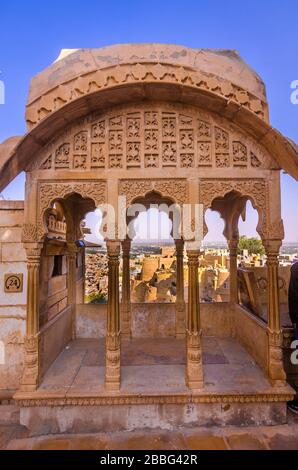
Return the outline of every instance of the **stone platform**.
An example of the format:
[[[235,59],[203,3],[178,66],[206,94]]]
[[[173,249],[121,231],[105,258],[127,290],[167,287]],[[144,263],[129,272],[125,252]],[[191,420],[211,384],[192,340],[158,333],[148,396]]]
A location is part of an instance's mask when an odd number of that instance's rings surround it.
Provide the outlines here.
[[[185,367],[185,341],[172,338],[161,339],[143,338],[122,341],[121,362],[121,390],[117,392],[106,392],[104,385],[105,356],[104,340],[84,339],[74,341],[67,346],[47,372],[39,389],[33,393],[17,393],[15,397],[20,407],[20,422],[29,429],[32,434],[93,432],[131,430],[148,428],[175,429],[181,426],[210,426],[233,425],[240,426],[285,424],[287,419],[286,401],[293,398],[291,387],[273,388],[262,371],[238,342],[231,338],[203,337],[203,354],[204,390],[192,391],[187,388],[184,381]]]

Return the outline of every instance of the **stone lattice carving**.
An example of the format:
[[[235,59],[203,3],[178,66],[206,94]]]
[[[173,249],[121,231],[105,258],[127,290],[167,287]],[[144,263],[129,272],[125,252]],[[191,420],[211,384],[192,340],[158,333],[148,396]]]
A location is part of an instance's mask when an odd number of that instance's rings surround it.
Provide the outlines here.
[[[182,179],[178,179],[166,180],[162,179],[158,180],[135,179],[119,180],[119,195],[125,195],[127,199],[127,204],[129,204],[138,197],[144,197],[148,193],[152,191],[157,191],[163,196],[171,198],[174,202],[179,204],[183,204],[188,202],[188,184],[186,180]]]
[[[134,107],[122,107],[117,113],[112,111],[105,114],[92,115],[66,130],[65,134],[44,149],[44,156],[40,159],[39,168],[44,170],[57,169],[70,169],[80,171],[107,168],[114,169],[178,167],[182,168],[209,167],[226,168],[230,167],[247,168],[268,168],[272,164],[270,157],[249,138],[238,131],[229,123],[222,119],[206,114],[201,118],[201,112],[184,106],[174,105],[156,104],[155,110],[148,104],[139,104]]]
[[[140,81],[146,83],[158,82],[179,84],[209,92],[230,100],[246,108],[263,119],[268,120],[267,107],[265,103],[257,97],[244,90],[239,86],[221,78],[220,79],[213,75],[199,71],[193,71],[179,65],[158,63],[159,64],[144,64],[136,63],[128,65],[124,64],[113,66],[78,77],[49,91],[44,95],[31,103],[27,106],[26,117],[27,123],[30,128],[34,127],[37,123],[59,107],[63,106],[73,99],[79,98],[90,93],[128,83],[140,83]]]

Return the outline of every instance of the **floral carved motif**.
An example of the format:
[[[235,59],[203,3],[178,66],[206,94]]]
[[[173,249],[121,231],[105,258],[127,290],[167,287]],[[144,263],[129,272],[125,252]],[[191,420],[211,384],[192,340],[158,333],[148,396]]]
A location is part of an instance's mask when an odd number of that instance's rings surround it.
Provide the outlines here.
[[[163,179],[158,180],[136,179],[129,180],[119,180],[119,194],[126,196],[128,206],[135,199],[139,197],[144,197],[148,193],[152,191],[157,191],[163,196],[171,198],[174,202],[179,204],[183,204],[188,202],[188,184],[186,180],[182,179],[165,180]]]
[[[81,154],[82,153],[87,153],[88,135],[89,134],[85,131],[82,131],[80,132],[74,136],[74,152],[77,153]]]
[[[208,179],[200,181],[200,201],[204,206],[206,208],[210,208],[214,199],[218,197],[224,197],[224,195],[231,191],[236,191],[243,195],[252,197],[256,206],[262,208],[266,208],[266,203],[267,189],[265,180],[261,179],[252,179],[248,180],[244,179],[234,179],[228,180],[222,179],[218,180]]]
[[[268,230],[267,226],[268,222],[268,205],[267,201],[268,193],[267,182],[263,179],[252,179],[248,180],[244,179],[234,179],[228,180],[222,179],[218,180],[208,179],[200,181],[199,190],[199,199],[201,204],[203,204],[205,211],[212,206],[212,202],[217,198],[223,198],[228,193],[232,191],[236,191],[242,196],[246,196],[252,200],[254,206],[258,211],[260,218],[259,217],[258,231],[261,236],[264,239]]]
[[[235,166],[247,166],[247,149],[245,145],[240,142],[233,141],[233,162]]]
[[[184,168],[209,167],[226,168],[231,167],[254,168],[268,168],[272,163],[271,157],[264,153],[263,149],[243,135],[233,129],[229,123],[222,120],[217,124],[217,120],[206,114],[206,120],[200,118],[201,113],[196,114],[192,109],[188,116],[184,107],[180,107],[183,112],[179,112],[175,105],[156,105],[156,109],[150,109],[150,104],[129,107],[120,114],[113,115],[112,112],[93,114],[72,128],[66,130],[65,135],[58,139],[56,143],[50,144],[44,150],[44,159],[33,164],[32,169],[39,168],[44,170],[57,169],[67,169],[80,171],[105,168],[116,169],[127,168],[160,168],[167,167]]]
[[[56,150],[55,157],[55,168],[69,168],[70,164],[70,143],[66,143],[62,145]]]
[[[23,225],[22,236],[22,240],[24,243],[29,242],[36,242],[41,239],[43,235],[43,231],[41,226],[39,223],[35,224],[29,223],[27,223]]]
[[[78,182],[48,183],[41,183],[39,189],[39,222],[42,226],[42,220],[44,213],[55,199],[63,198],[74,193],[80,194],[84,198],[89,198],[94,200],[96,206],[106,203],[106,183],[103,181],[97,181],[95,182],[90,181],[86,182]]]

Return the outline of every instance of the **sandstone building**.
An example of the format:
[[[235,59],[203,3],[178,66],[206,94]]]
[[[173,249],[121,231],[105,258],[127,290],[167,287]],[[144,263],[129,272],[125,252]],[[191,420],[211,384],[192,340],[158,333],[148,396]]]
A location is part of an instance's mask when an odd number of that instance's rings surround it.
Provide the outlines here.
[[[144,44],[64,51],[54,63],[32,78],[26,108],[27,134],[7,140],[0,145],[0,191],[22,171],[26,172],[26,194],[24,202],[0,201],[0,309],[2,361],[0,365],[0,387],[13,395],[20,408],[21,423],[36,433],[45,428],[50,432],[71,432],[76,429],[128,429],[159,426],[170,429],[181,424],[239,424],[282,423],[286,421],[286,401],[294,396],[294,390],[287,384],[283,361],[283,334],[280,316],[278,276],[278,253],[284,236],[280,197],[280,169],[298,179],[298,151],[296,145],[271,126],[264,82],[234,51],[197,49],[157,44]],[[224,234],[228,243],[230,256],[229,302],[199,302],[199,248],[190,229],[182,239],[175,239],[176,303],[131,303],[129,272],[130,239],[120,239],[117,218],[115,236],[106,240],[108,261],[108,305],[84,305],[84,268],[81,221],[101,204],[109,204],[118,209],[118,196],[125,196],[128,209],[133,203],[173,205],[201,204],[203,208],[218,211],[225,223]],[[257,230],[267,251],[266,280],[267,316],[261,319],[239,304],[237,278],[238,220],[245,211],[247,201],[251,201],[259,216]],[[184,293],[183,251],[185,247],[187,268],[187,303]],[[123,263],[122,296],[119,295],[119,255]],[[161,339],[166,337],[173,345],[163,352]],[[209,230],[205,222],[204,235]]]

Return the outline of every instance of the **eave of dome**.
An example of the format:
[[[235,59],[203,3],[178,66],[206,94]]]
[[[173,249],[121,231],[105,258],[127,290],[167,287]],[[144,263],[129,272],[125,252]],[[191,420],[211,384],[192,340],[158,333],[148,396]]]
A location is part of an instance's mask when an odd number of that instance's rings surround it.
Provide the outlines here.
[[[231,82],[246,90],[261,100],[266,101],[265,85],[261,79],[242,59],[237,51],[218,49],[198,49],[166,44],[121,44],[101,48],[85,49],[62,50],[58,58],[55,62],[32,78],[28,100],[28,105],[52,89],[68,81],[96,70],[101,70],[114,65],[140,63],[154,63],[175,64],[218,77]]]

